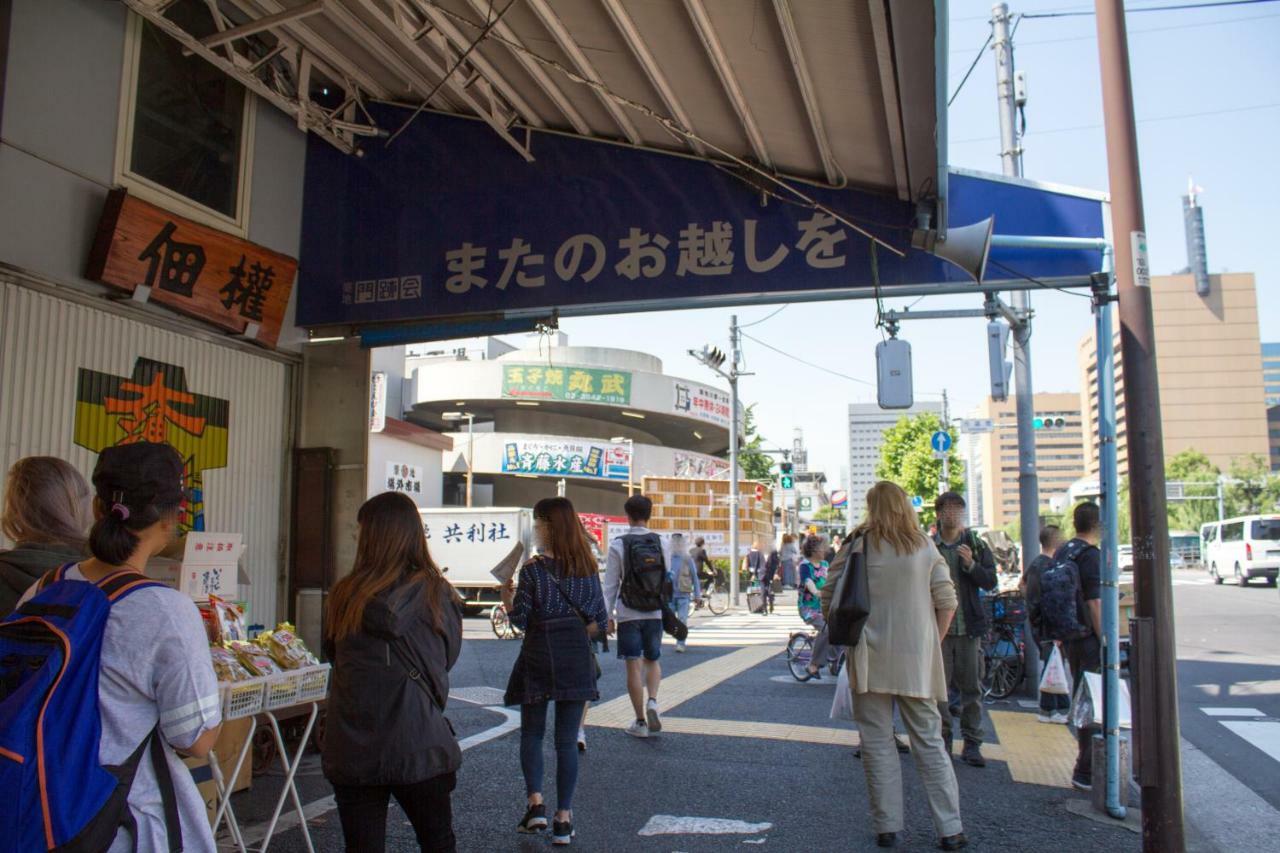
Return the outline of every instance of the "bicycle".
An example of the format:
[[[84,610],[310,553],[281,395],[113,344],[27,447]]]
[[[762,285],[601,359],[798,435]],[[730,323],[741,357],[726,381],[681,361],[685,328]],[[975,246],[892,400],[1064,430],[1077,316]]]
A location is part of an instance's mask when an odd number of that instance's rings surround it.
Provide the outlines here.
[[[1016,691],[1025,676],[1024,645],[1022,635],[1022,627],[1025,620],[1025,602],[1019,597],[1011,595],[989,596],[983,600],[991,627],[982,644],[984,671],[982,682],[983,698],[1006,699]]]
[[[728,611],[729,595],[718,577],[714,579],[704,580],[702,596],[696,600],[694,607],[695,611],[705,607],[714,615],[722,615]]]
[[[803,682],[809,679],[808,669],[812,658],[813,645],[818,636],[817,632],[798,631],[790,635],[786,649],[786,657],[789,670],[795,680]],[[827,669],[831,676],[836,677],[844,663],[845,653],[843,649],[838,650],[834,647],[828,647]]]
[[[497,605],[490,611],[490,624],[495,635],[500,639],[518,639],[524,634],[519,628],[512,624],[504,607]]]

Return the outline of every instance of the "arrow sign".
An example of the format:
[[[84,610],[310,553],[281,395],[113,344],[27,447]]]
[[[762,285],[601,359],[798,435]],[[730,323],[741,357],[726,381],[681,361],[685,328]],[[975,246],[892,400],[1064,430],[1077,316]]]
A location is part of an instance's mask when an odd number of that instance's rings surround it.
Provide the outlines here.
[[[911,501],[912,505],[915,510],[919,511],[923,508],[924,502],[922,496],[916,495],[911,497]]]
[[[949,432],[939,430],[933,433],[931,437],[931,446],[935,453],[945,453],[950,450],[953,442]]]

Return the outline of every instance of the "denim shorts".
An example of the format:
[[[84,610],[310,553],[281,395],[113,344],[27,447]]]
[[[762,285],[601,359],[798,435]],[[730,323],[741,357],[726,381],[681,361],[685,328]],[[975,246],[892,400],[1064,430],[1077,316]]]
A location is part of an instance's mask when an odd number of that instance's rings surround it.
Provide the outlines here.
[[[663,630],[661,619],[643,619],[618,622],[616,639],[617,657],[624,660],[633,660],[643,658],[650,661],[658,661],[661,655],[661,645]]]

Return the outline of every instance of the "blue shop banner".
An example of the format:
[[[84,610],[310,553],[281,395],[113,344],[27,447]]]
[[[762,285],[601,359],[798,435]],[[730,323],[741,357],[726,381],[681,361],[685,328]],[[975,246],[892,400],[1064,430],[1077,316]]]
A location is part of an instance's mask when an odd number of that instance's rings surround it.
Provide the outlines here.
[[[872,242],[827,213],[798,203],[760,180],[705,161],[547,133],[532,133],[533,163],[526,163],[482,122],[424,112],[397,141],[369,140],[361,157],[345,155],[312,135],[308,142],[297,318],[301,326],[403,322],[559,307],[853,288],[873,285]],[[995,214],[997,233],[1100,237],[1104,230],[1100,201],[957,174],[950,183],[951,225],[965,225]],[[971,281],[963,271],[926,253],[908,249],[914,210],[907,202],[850,189],[834,190],[798,184],[805,193],[907,254],[902,258],[883,248],[876,250],[875,266],[881,286]],[[996,250],[992,258],[1036,278],[1087,275],[1099,266],[1098,252],[1037,252]],[[395,128],[408,113],[384,106],[373,113],[382,126]],[[989,279],[1015,277],[993,266]]]

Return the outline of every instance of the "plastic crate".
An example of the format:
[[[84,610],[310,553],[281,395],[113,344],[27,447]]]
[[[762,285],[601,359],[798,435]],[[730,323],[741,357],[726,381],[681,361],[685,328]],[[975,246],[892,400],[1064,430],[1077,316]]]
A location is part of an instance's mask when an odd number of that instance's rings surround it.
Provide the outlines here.
[[[301,670],[295,670],[269,676],[265,686],[264,709],[271,710],[298,704],[303,674]]]
[[[299,692],[299,702],[305,702],[317,701],[327,697],[331,665],[326,663],[299,670],[301,677]]]
[[[221,684],[222,698],[222,716],[225,721],[255,715],[263,709],[265,678],[260,677],[238,682],[225,682]]]

